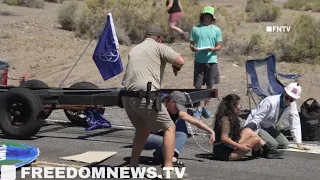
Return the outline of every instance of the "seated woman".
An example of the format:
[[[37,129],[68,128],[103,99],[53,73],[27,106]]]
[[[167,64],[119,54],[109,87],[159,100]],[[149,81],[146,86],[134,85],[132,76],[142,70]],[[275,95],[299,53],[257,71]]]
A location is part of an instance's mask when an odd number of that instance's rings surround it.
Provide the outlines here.
[[[282,158],[283,154],[278,151],[272,147],[270,143],[267,143],[260,138],[256,133],[249,128],[240,129],[240,121],[238,117],[241,109],[240,101],[240,97],[234,94],[230,94],[223,98],[223,99],[219,106],[218,111],[216,115],[216,119],[215,123],[214,130],[216,134],[216,140],[214,144],[213,151],[215,159],[226,161],[230,161],[237,160],[241,158],[251,151],[254,157],[264,157],[270,159],[278,158]]]
[[[215,137],[214,131],[202,122],[196,119],[187,113],[185,105],[187,101],[188,103],[186,96],[181,92],[177,91],[173,91],[170,95],[165,96],[162,100],[168,111],[172,119],[176,125],[176,140],[174,156],[172,161],[174,166],[178,167],[185,166],[182,162],[178,160],[178,158],[188,137],[188,133],[187,128],[185,122],[186,121],[196,126],[201,129],[206,131],[210,133],[210,139],[208,143],[213,144]],[[150,134],[145,145],[144,150],[156,150],[153,154],[154,158],[159,163],[163,163],[162,149],[163,139],[163,134],[164,133],[160,132],[155,134]]]

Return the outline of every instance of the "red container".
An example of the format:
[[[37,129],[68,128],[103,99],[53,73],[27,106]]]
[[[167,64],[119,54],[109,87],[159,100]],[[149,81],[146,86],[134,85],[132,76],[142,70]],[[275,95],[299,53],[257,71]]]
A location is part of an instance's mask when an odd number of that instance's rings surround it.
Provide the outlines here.
[[[8,80],[9,64],[7,62],[0,59],[0,75],[1,85],[3,86],[7,86],[8,84]]]

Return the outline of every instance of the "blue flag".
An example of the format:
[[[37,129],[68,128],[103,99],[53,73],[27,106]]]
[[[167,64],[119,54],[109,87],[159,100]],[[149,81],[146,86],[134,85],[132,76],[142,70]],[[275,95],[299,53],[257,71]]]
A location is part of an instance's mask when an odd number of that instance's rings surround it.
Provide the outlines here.
[[[96,47],[92,57],[104,81],[105,81],[119,74],[123,71],[123,67],[119,51],[119,44],[114,25],[112,15],[110,12],[107,17],[107,23],[101,36]]]
[[[89,110],[85,111],[86,116],[87,116],[86,120],[89,126],[85,130],[89,131],[92,130],[103,128],[111,128],[111,123],[98,111],[100,110]]]

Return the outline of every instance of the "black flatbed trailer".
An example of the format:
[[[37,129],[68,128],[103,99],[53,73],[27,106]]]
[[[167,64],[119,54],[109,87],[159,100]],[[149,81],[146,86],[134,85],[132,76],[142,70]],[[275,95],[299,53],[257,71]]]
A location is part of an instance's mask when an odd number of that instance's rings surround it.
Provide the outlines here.
[[[103,115],[105,106],[115,106],[122,107],[122,103],[121,98],[123,90],[119,88],[111,88],[101,89],[89,82],[80,82],[76,83],[69,88],[61,88],[51,87],[39,80],[29,80],[22,83],[18,86],[0,86],[0,129],[6,137],[16,139],[28,139],[35,135],[40,129],[45,119],[49,117],[52,111],[58,109],[63,109],[69,120],[74,123],[84,125],[86,124],[85,118],[79,116],[85,109],[99,109]],[[163,92],[168,94],[175,90],[185,92],[191,103],[185,104],[190,107],[194,103],[208,99],[218,97],[218,91],[214,89],[160,89],[160,96]],[[148,96],[151,91],[150,88],[144,93],[148,94],[142,98],[151,99]],[[147,87],[151,87],[150,82]]]

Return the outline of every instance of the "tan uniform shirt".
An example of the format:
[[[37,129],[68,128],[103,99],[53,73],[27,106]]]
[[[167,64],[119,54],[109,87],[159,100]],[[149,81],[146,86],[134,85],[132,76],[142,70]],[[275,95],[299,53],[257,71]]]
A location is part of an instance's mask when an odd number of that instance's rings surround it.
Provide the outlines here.
[[[143,42],[134,47],[131,51],[128,56],[128,61],[122,83],[122,86],[129,90],[135,91],[140,90],[147,90],[147,82],[152,82],[153,86],[152,87],[152,91],[154,91],[161,88],[161,84],[163,79],[164,71],[167,63],[172,64],[174,61],[180,54],[176,52],[170,47],[163,44],[158,43],[151,38],[146,38]]]

